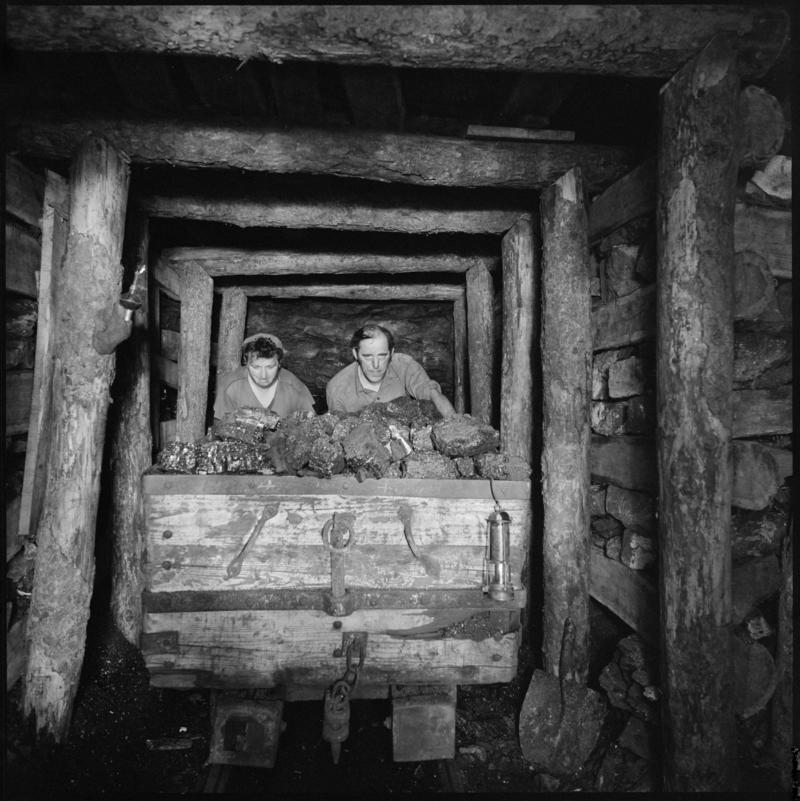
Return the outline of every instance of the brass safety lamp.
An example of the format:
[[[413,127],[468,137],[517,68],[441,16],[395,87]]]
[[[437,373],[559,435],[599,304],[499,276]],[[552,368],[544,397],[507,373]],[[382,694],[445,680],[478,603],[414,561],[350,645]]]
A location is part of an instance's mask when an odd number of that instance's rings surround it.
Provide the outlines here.
[[[510,546],[510,516],[497,505],[488,518],[487,553],[488,581],[488,594],[491,599],[498,601],[508,601],[513,599],[514,594],[510,576],[509,556]]]

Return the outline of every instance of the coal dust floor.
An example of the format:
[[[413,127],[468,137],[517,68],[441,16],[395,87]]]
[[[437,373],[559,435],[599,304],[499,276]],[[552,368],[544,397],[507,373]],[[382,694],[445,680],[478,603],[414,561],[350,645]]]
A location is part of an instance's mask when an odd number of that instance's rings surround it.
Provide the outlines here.
[[[69,735],[63,746],[45,753],[34,747],[30,728],[23,723],[19,709],[20,681],[7,696],[5,798],[81,798],[98,793],[122,797],[213,792],[206,761],[210,746],[209,692],[151,688],[141,656],[112,626],[90,626],[89,642]],[[358,700],[351,704],[350,736],[343,744],[338,766],[333,764],[330,745],[321,738],[323,702],[294,702],[283,705],[285,728],[280,738],[274,769],[234,767],[224,771],[224,787],[216,786],[216,792],[261,795],[344,795],[369,798],[395,792],[416,794],[532,792],[536,776],[522,757],[516,735],[516,715],[526,688],[513,684],[458,688],[456,759],[448,763],[437,761],[396,763],[392,759],[392,736],[387,724],[392,712],[389,700]],[[184,750],[155,750],[147,746],[165,740],[191,740],[191,747]]]

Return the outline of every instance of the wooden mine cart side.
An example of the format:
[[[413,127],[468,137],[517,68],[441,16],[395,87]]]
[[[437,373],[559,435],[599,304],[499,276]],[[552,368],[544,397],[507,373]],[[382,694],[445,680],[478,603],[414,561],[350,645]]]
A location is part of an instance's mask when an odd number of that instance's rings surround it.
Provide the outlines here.
[[[364,662],[352,697],[387,697],[396,685],[436,685],[453,690],[456,685],[507,682],[516,676],[520,612],[526,604],[526,567],[531,518],[529,481],[369,479],[359,483],[351,475],[324,479],[251,475],[183,475],[149,472],[143,479],[147,535],[142,649],[153,686],[177,688],[280,688],[286,700],[322,699],[324,690],[345,673],[344,647],[353,635],[365,637]],[[494,497],[511,519],[508,559],[513,599],[494,601],[484,592],[487,549],[487,518],[495,509]],[[336,600],[344,587],[350,612],[339,615]],[[335,533],[339,528],[338,551],[330,548],[333,516]]]

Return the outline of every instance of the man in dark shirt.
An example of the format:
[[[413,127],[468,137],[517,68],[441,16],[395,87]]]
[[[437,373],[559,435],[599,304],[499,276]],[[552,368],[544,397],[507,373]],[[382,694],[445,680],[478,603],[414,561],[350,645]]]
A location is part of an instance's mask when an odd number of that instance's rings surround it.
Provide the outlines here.
[[[225,413],[244,407],[265,408],[283,418],[297,411],[314,414],[313,399],[309,390],[295,375],[281,366],[285,352],[281,342],[275,335],[260,333],[244,339],[242,347],[242,366],[220,377],[214,405],[214,418],[221,420]]]
[[[355,361],[338,372],[326,385],[326,398],[329,411],[357,412],[373,402],[384,402],[407,396],[420,400],[431,400],[444,418],[456,413],[449,400],[443,395],[439,384],[428,377],[424,369],[409,355],[395,352],[393,334],[383,326],[373,323],[368,323],[353,334],[350,344]]]

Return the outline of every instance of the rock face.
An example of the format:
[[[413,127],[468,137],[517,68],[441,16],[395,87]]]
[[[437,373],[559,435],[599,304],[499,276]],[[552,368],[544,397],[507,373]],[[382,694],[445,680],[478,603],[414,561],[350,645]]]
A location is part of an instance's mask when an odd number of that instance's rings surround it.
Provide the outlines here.
[[[441,420],[433,426],[431,436],[437,450],[449,457],[473,456],[495,450],[499,447],[499,433],[490,426],[464,413]]]

